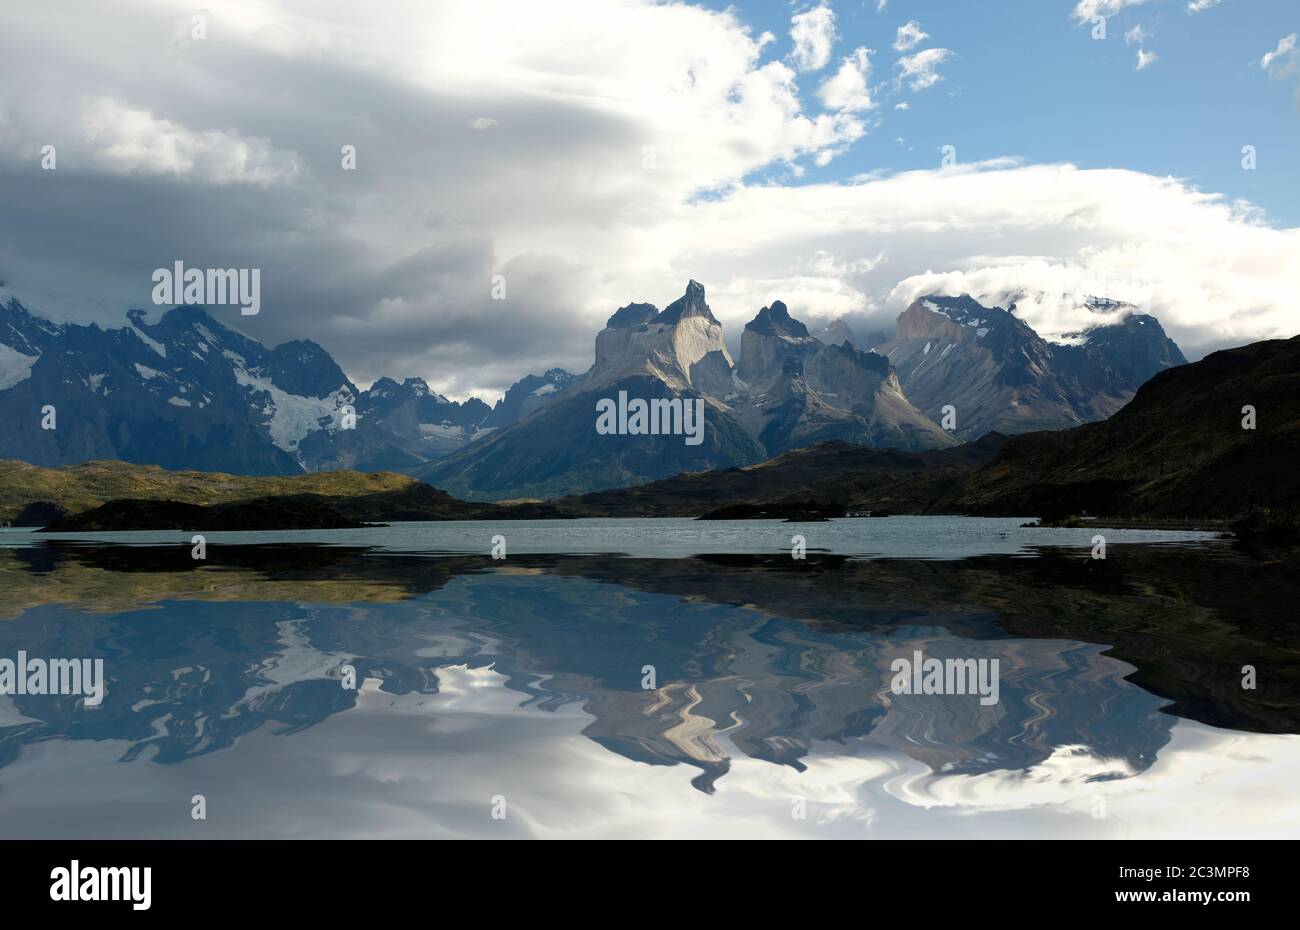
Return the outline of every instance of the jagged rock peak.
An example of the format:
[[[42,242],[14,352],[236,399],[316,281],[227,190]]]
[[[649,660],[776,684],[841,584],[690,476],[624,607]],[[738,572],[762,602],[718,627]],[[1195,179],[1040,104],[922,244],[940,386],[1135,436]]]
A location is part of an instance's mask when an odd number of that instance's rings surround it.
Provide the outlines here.
[[[631,303],[618,309],[609,319],[606,324],[607,328],[632,328],[653,321],[659,313],[657,307],[648,303]]]
[[[812,334],[814,338],[829,346],[840,345],[846,342],[853,346],[857,347],[857,338],[852,329],[842,318],[833,321],[822,329]]]
[[[401,387],[411,396],[418,398],[429,397],[440,403],[450,403],[447,398],[432,389],[422,377],[409,377],[403,380]]]
[[[696,316],[702,317],[713,323],[718,323],[707,304],[705,298],[705,291],[703,286],[693,279],[688,282],[686,290],[683,296],[668,306],[657,318],[655,322],[671,325],[675,325],[685,318]]]
[[[999,314],[1009,312],[1002,308],[994,307],[986,307],[967,294],[948,296],[931,294],[921,297],[918,301],[924,309],[947,316],[955,322],[966,323],[977,317],[987,317],[992,314]]]
[[[860,350],[853,346],[851,342],[846,341],[826,347],[826,353],[837,354],[850,362],[868,370],[873,370],[886,375],[890,368],[890,363],[887,357],[872,350]]]
[[[803,323],[791,317],[785,304],[777,299],[768,307],[762,308],[751,322],[746,325],[746,330],[765,335],[785,336],[796,338],[805,338],[810,334]]]
[[[1126,301],[1101,296],[1087,295],[1084,300],[1084,307],[1091,311],[1099,313],[1110,313],[1122,309],[1137,309],[1134,305]]]
[[[1002,332],[1023,328],[1028,335],[1033,333],[1008,310],[998,307],[986,307],[967,294],[948,296],[931,294],[917,298],[899,317],[897,323],[897,336],[901,338],[915,338],[941,334],[954,326],[965,332],[982,338],[991,332]]]

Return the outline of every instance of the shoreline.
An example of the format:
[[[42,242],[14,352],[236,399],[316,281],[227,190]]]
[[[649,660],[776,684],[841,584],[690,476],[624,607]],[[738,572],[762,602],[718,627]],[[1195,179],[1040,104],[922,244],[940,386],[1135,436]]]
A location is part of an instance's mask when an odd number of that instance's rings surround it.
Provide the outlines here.
[[[1084,518],[1074,518],[1058,521],[1040,520],[1036,523],[1025,523],[1025,528],[1077,529],[1093,527],[1105,529],[1158,530],[1208,532],[1220,532],[1234,535],[1231,520],[1206,519],[1188,520],[1128,518],[1105,518],[1099,517],[1094,519]]]

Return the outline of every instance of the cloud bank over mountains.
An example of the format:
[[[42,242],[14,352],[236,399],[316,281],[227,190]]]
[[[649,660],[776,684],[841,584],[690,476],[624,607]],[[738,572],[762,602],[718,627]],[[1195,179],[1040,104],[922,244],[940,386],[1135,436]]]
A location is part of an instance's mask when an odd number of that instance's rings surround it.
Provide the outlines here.
[[[262,268],[262,313],[230,322],[268,344],[306,337],[326,347],[359,385],[385,374],[421,376],[443,394],[494,396],[527,370],[583,369],[591,362],[590,331],[628,299],[666,303],[663,281],[709,281],[712,309],[731,334],[777,296],[813,327],[843,315],[890,320],[916,296],[945,286],[985,297],[1024,292],[1020,310],[1039,332],[1071,331],[1079,303],[1060,294],[1096,293],[1142,304],[1193,357],[1223,345],[1296,333],[1300,230],[1273,228],[1258,209],[1172,179],[1120,168],[1097,170],[1000,160],[931,170],[872,174],[835,182],[802,183],[801,166],[830,164],[871,131],[877,100],[899,70],[881,58],[873,76],[871,50],[840,43],[830,6],[797,9],[788,34],[756,33],[737,13],[637,0],[536,5],[475,0],[388,4],[382,17],[365,5],[234,0],[205,12],[205,37],[193,38],[193,7],[179,3],[25,5],[4,10],[0,47],[9,71],[25,79],[0,85],[0,279],[31,303],[79,321],[122,319],[127,305],[148,305],[151,270],[172,264]],[[921,63],[936,63],[918,24],[904,36],[882,26],[877,49],[900,40]],[[909,83],[939,93],[927,70],[902,67]],[[57,170],[39,167],[44,145],[57,146]],[[344,145],[356,146],[356,171],[340,167]],[[506,300],[491,296],[496,274],[505,278]]]

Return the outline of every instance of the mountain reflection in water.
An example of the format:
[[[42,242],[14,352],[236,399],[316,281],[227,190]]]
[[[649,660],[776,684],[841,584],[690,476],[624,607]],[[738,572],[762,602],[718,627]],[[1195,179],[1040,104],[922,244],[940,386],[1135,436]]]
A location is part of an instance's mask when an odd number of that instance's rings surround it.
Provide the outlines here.
[[[1291,735],[1300,731],[1300,665],[1292,610],[1300,585],[1294,565],[1249,560],[1229,550],[1126,547],[1122,556],[1096,562],[1076,550],[1045,550],[1031,558],[995,556],[954,561],[856,560],[835,556],[714,555],[661,559],[582,555],[489,557],[405,555],[356,548],[297,545],[209,546],[207,562],[192,561],[188,546],[145,547],[50,542],[0,553],[0,656],[103,657],[109,686],[102,706],[87,710],[72,696],[0,696],[0,825],[2,835],[77,835],[77,823],[50,822],[58,810],[124,770],[157,789],[127,820],[78,821],[92,835],[207,835],[187,824],[189,791],[221,796],[221,784],[194,785],[169,770],[200,772],[206,756],[236,755],[241,770],[303,767],[327,731],[344,770],[418,763],[464,780],[434,789],[445,794],[480,786],[482,816],[416,807],[403,822],[418,835],[491,835],[490,788],[535,748],[559,768],[539,764],[504,796],[523,798],[514,828],[531,835],[553,831],[527,811],[564,805],[570,779],[557,773],[581,759],[589,773],[612,763],[584,746],[631,761],[609,785],[570,799],[572,835],[585,835],[583,812],[645,788],[646,767],[688,767],[691,794],[725,800],[729,778],[750,798],[770,778],[774,816],[789,821],[791,798],[808,792],[821,818],[855,822],[870,836],[884,796],[914,808],[960,806],[996,784],[1034,805],[1071,805],[1084,812],[1100,785],[1141,778],[1168,748],[1180,719],[1196,722],[1180,739],[1281,739],[1279,753],[1297,755]],[[929,657],[1000,660],[1000,702],[984,707],[975,696],[892,695],[890,663],[917,651]],[[287,811],[309,801],[278,782],[281,806],[222,835],[377,835],[379,821],[283,823]],[[154,812],[163,785],[170,785],[173,823]],[[1255,665],[1261,688],[1242,690],[1242,666]],[[343,666],[355,667],[360,690],[341,688]],[[377,803],[379,781],[350,789]],[[657,688],[642,688],[645,666],[653,666]],[[868,799],[845,785],[872,782]],[[696,804],[674,789],[669,803]]]

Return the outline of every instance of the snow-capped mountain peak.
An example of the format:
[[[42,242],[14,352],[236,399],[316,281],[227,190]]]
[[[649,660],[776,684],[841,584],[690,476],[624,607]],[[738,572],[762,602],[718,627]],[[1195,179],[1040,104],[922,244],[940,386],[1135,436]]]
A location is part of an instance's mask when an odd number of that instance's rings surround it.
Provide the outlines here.
[[[423,378],[378,379],[369,391],[359,391],[323,347],[310,340],[295,340],[269,348],[218,320],[200,306],[181,306],[165,311],[130,309],[116,327],[54,322],[32,312],[12,293],[0,303],[0,412],[14,427],[0,437],[0,455],[51,466],[107,457],[177,468],[215,469],[243,473],[288,473],[325,468],[399,469],[417,465],[456,449],[492,428],[484,422],[494,411],[477,398],[458,404],[431,390]],[[56,407],[58,429],[42,430],[30,411]],[[553,368],[554,381],[573,377]]]

